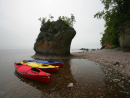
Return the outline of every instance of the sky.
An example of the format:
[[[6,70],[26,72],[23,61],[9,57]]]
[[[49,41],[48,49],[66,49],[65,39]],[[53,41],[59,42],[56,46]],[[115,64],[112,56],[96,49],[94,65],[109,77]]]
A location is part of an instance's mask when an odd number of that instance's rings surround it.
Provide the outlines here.
[[[71,17],[71,14],[74,14],[75,18],[76,21],[74,25],[74,29],[76,30],[76,34],[71,43],[71,49],[89,48],[93,49],[92,48],[96,49],[101,47],[100,42],[102,36],[100,33],[104,32],[104,28],[105,20],[101,19],[94,18],[94,14],[104,9],[104,5],[102,4],[100,0],[0,0],[0,50],[27,49],[33,49],[35,41],[37,37],[40,32],[41,23],[38,19],[41,17],[48,17],[50,13],[53,17],[54,15],[54,20],[57,20],[59,16],[64,16]]]

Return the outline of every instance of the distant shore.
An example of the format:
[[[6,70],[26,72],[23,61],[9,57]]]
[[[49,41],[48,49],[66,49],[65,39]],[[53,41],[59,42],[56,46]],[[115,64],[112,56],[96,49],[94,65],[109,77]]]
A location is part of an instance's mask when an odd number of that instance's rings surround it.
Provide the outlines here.
[[[103,49],[101,50],[96,50],[88,52],[75,52],[71,53],[71,56],[65,56],[67,57],[61,56],[38,56],[36,55],[32,56],[32,58],[37,59],[45,60],[46,59],[58,59],[56,60],[67,59],[77,58],[81,59],[79,58],[88,59],[104,65],[112,67],[113,69],[122,74],[128,76],[130,76],[130,52],[123,52],[119,49]]]

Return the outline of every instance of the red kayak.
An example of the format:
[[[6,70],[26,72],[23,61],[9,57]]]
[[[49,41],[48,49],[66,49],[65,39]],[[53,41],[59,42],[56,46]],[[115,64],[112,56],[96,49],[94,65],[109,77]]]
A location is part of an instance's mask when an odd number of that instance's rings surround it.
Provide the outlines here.
[[[52,75],[43,71],[38,68],[32,67],[19,63],[14,63],[17,73],[24,77],[35,80],[47,83],[50,83],[51,76]]]

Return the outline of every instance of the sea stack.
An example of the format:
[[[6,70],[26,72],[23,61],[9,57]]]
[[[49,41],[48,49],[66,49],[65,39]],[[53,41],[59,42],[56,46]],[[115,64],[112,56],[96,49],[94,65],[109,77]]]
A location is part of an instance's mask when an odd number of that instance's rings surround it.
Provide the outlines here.
[[[71,42],[75,35],[76,35],[76,31],[62,20],[60,19],[54,22],[47,22],[42,26],[41,26],[39,35],[38,36],[34,45],[34,48],[36,55],[56,55],[65,56],[70,55],[70,48]]]

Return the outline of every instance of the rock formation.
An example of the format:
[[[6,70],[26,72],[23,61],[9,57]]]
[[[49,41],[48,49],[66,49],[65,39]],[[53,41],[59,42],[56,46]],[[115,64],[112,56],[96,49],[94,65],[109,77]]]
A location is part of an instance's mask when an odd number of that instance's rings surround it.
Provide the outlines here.
[[[41,31],[38,36],[34,45],[34,49],[36,53],[36,54],[45,55],[70,55],[70,48],[71,42],[76,33],[76,31],[71,27],[63,21],[60,19],[55,22],[46,22],[42,27],[41,25],[40,31]]]
[[[103,49],[108,47],[112,47],[112,44],[110,43],[106,43],[103,45],[102,46],[100,49]]]
[[[122,51],[126,52],[130,52],[130,20],[128,20],[124,22],[119,28],[119,40]]]

